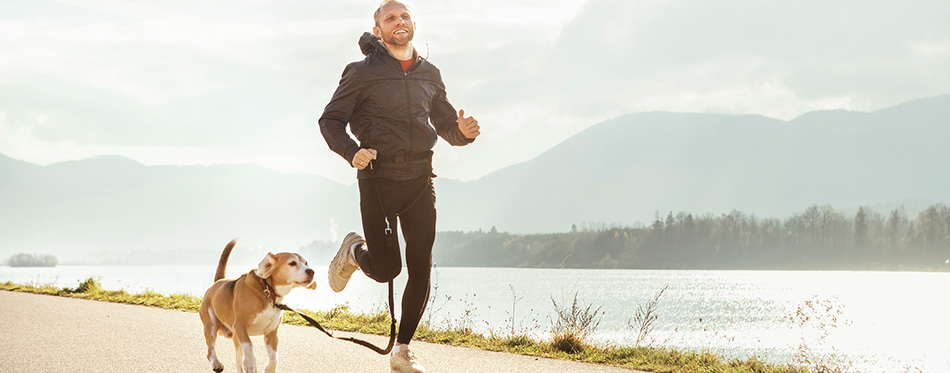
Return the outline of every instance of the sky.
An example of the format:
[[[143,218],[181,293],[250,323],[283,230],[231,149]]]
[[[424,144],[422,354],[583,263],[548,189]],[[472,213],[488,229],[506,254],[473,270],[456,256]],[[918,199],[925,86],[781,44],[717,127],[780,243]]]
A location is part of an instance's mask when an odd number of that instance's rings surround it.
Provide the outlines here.
[[[627,113],[659,111],[764,115],[786,121],[813,110],[873,111],[915,99],[950,93],[950,4],[945,0],[799,0],[643,0],[490,0],[474,1],[408,0],[417,25],[415,47],[441,69],[451,103],[479,119],[483,134],[469,147],[452,147],[442,141],[436,148],[435,170],[442,177],[466,181],[530,159],[589,126]],[[371,27],[376,1],[261,0],[157,1],[89,0],[0,0],[0,154],[41,165],[104,155],[121,155],[148,165],[171,165],[255,163],[283,172],[314,173],[349,185],[356,177],[346,161],[328,149],[316,122],[338,83],[345,64],[362,58],[356,40]]]

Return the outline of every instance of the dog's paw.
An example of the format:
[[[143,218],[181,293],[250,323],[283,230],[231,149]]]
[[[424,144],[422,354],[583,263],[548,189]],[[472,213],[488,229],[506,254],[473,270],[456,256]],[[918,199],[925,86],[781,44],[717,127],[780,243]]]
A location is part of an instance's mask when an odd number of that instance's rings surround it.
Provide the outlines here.
[[[212,371],[219,373],[223,372],[224,368],[223,364],[219,361],[218,361],[216,356],[212,354],[211,359]]]

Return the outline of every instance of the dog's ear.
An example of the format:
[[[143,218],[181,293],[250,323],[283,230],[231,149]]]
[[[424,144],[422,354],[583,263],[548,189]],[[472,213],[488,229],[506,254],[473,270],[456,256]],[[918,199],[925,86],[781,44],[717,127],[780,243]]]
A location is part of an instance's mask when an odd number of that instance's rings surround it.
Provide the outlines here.
[[[266,278],[270,277],[273,272],[277,267],[277,256],[269,252],[262,260],[259,264],[257,272],[258,276],[262,278]]]

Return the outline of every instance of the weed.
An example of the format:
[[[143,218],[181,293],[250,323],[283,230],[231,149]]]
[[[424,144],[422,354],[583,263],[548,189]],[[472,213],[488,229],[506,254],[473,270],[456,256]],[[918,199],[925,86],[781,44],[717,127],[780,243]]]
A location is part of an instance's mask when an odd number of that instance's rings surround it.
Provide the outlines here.
[[[476,302],[475,300],[476,294],[465,294],[465,297],[458,299],[463,303],[462,312],[459,319],[453,329],[451,320],[446,319],[446,323],[449,328],[468,334],[472,333],[475,322],[474,317],[478,308],[475,306]]]
[[[557,320],[554,324],[552,331],[553,338],[552,345],[556,350],[571,353],[583,351],[586,339],[599,327],[603,304],[595,309],[591,303],[586,306],[579,305],[578,300],[578,293],[575,293],[570,308],[559,306],[557,302],[551,297],[557,316]]]
[[[603,305],[592,310],[593,305],[590,304],[585,307],[578,304],[578,293],[575,293],[571,306],[568,308],[561,307],[552,297],[551,299],[556,312],[558,319],[554,326],[555,330],[577,330],[581,336],[587,337],[598,328],[600,323],[601,310]]]
[[[667,285],[657,293],[647,304],[645,309],[643,305],[639,304],[634,317],[628,321],[628,326],[638,332],[636,341],[634,346],[639,347],[648,337],[655,327],[654,323],[658,317],[657,310],[659,299],[669,286]],[[652,345],[652,341],[648,345]]]
[[[531,346],[537,343],[526,335],[512,335],[502,341],[502,344],[509,347],[522,347]]]
[[[432,321],[434,316],[440,312],[452,298],[451,296],[445,295],[445,299],[441,304],[437,304],[439,289],[438,269],[436,264],[433,264],[432,269],[432,278],[433,280],[431,294],[428,302],[429,306],[425,310],[425,320],[424,325],[431,327],[435,327]]]
[[[784,317],[801,329],[801,340],[795,355],[797,362],[815,372],[851,372],[852,362],[841,355],[836,348],[830,345],[829,338],[834,330],[842,326],[850,325],[850,321],[844,318],[843,307],[837,299],[829,300],[822,300],[816,295],[800,304],[794,313]]]
[[[342,314],[349,313],[350,307],[348,301],[343,304],[338,304],[333,307],[328,313],[327,318],[332,319],[337,317]]]
[[[555,331],[552,338],[551,347],[558,351],[565,352],[571,354],[582,352],[586,349],[585,336],[578,330],[565,329],[561,330]]]
[[[93,294],[98,293],[102,291],[102,287],[100,282],[98,278],[89,277],[85,280],[81,282],[77,288],[72,291],[74,293],[80,293]]]
[[[513,337],[516,333],[515,324],[516,317],[515,319],[515,311],[517,303],[525,297],[523,296],[518,298],[513,285],[509,284],[509,288],[511,289],[512,295],[512,307],[510,315],[511,317],[511,334]]]

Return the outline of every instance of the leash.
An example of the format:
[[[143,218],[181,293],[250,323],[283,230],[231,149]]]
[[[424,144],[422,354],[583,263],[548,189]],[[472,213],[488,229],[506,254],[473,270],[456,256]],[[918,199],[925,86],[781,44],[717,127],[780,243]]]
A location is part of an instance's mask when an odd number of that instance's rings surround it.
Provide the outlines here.
[[[270,285],[262,278],[258,277],[264,289],[264,294],[272,299],[273,305],[276,308],[294,313],[306,320],[310,325],[315,327],[331,338],[348,341],[368,348],[381,355],[385,355],[391,352],[395,342],[396,336],[396,324],[394,310],[393,280],[390,280],[388,284],[389,290],[389,306],[391,319],[390,332],[390,338],[387,347],[384,349],[376,346],[364,340],[352,337],[339,337],[335,336],[329,331],[323,327],[314,319],[284,304],[276,302],[276,294],[271,289]]]
[[[393,307],[394,302],[393,289],[393,282],[389,281],[389,302],[391,319],[390,334],[390,338],[387,347],[384,349],[376,346],[367,341],[352,337],[339,337],[335,336],[330,332],[321,326],[316,320],[284,304],[275,304],[274,307],[288,311],[293,312],[301,317],[311,325],[315,327],[330,337],[336,339],[348,341],[368,348],[381,355],[385,355],[391,352],[395,342],[396,336],[396,325]]]
[[[368,348],[379,354],[384,355],[389,354],[394,346],[396,335],[396,321],[394,309],[394,288],[392,279],[388,283],[389,292],[388,296],[390,315],[391,316],[390,337],[387,347],[384,349],[376,346],[371,343],[364,340],[352,337],[339,337],[335,336],[329,331],[323,327],[314,319],[284,304],[276,302],[276,294],[271,290],[270,286],[264,279],[259,277],[264,290],[264,294],[272,299],[274,307],[283,310],[295,313],[306,321],[312,326],[324,333],[331,338],[348,341]],[[386,222],[385,234],[387,247],[391,248],[396,245],[396,240],[390,225],[389,216],[385,211],[379,189],[378,184],[374,178],[374,184],[378,200]],[[413,199],[411,203],[407,207],[393,215],[395,221],[399,215],[413,206],[427,190],[424,186],[422,192]],[[371,172],[375,172],[374,162],[371,161],[368,166]],[[426,181],[425,185],[429,185],[432,181],[431,175]],[[407,157],[400,160],[404,162],[411,159]],[[431,157],[431,153],[427,153],[424,157]]]

